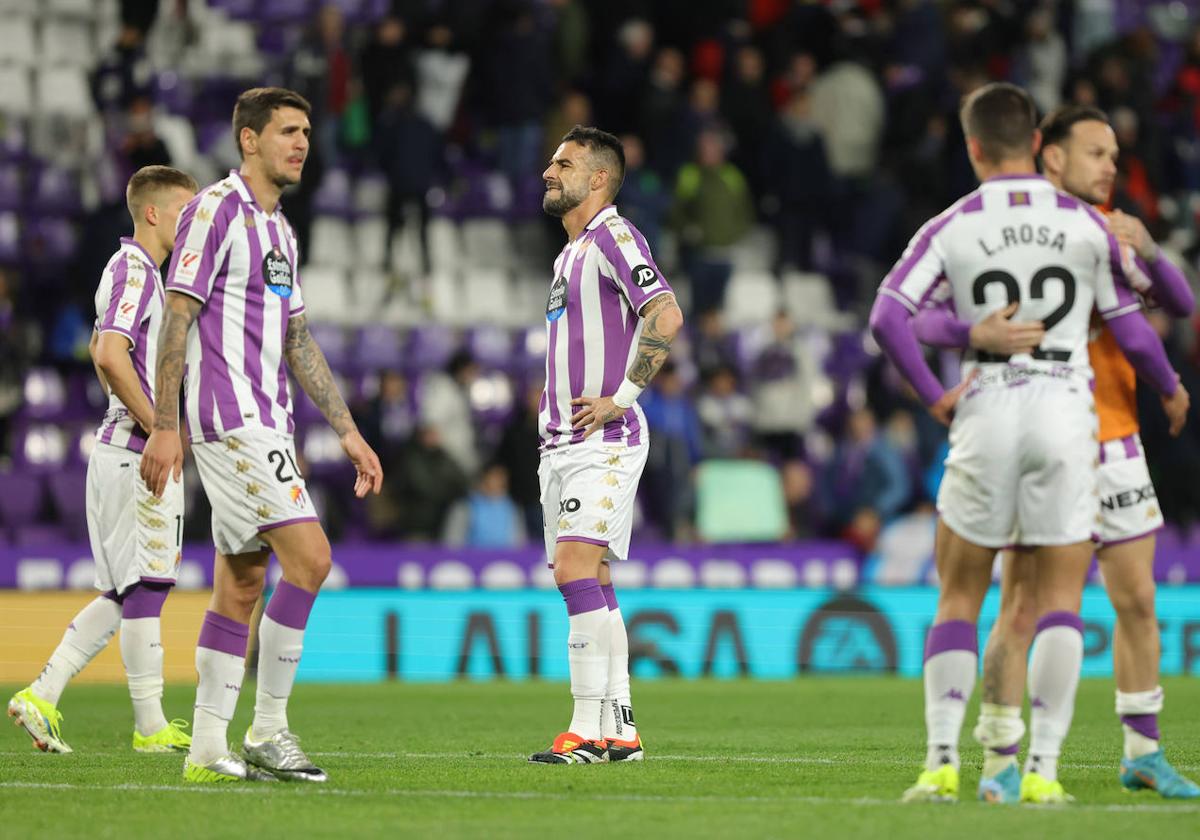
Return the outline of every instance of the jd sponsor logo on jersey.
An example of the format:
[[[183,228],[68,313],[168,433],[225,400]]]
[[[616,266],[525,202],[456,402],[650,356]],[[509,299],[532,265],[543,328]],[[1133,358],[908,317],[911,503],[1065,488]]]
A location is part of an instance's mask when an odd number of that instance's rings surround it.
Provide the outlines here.
[[[639,287],[644,288],[653,284],[658,280],[657,275],[653,268],[646,264],[642,264],[634,268],[632,274],[634,280]]]
[[[291,265],[278,246],[271,249],[264,258],[262,269],[265,285],[273,292],[283,298],[288,298],[292,293],[293,282]]]
[[[561,276],[554,281],[551,287],[547,303],[547,321],[556,321],[562,316],[566,309],[567,301],[568,282],[565,276]]]

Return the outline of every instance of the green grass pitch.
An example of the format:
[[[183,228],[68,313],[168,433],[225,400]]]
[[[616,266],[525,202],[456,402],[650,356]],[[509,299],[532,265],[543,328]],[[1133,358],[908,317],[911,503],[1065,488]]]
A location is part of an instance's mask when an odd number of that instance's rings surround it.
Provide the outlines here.
[[[955,806],[901,805],[895,800],[915,777],[924,752],[919,681],[865,678],[809,678],[790,682],[664,681],[635,683],[635,704],[650,757],[643,765],[535,766],[524,763],[527,753],[544,747],[569,719],[569,689],[562,683],[459,683],[440,685],[299,686],[291,704],[291,726],[332,780],[326,785],[184,786],[180,778],[182,756],[138,756],[129,750],[131,714],[123,687],[72,685],[63,697],[64,736],[77,752],[64,757],[34,752],[22,730],[6,729],[0,743],[0,836],[9,837],[418,837],[671,837],[1072,838],[1200,836],[1200,804],[1161,801],[1154,793],[1126,794],[1115,779],[1121,747],[1110,680],[1084,681],[1060,776],[1079,802],[1062,808],[988,807],[972,801],[981,758],[969,735],[978,704],[972,703],[964,736],[964,800]],[[1169,679],[1163,725],[1170,758],[1193,777],[1200,776],[1200,680]],[[166,694],[167,715],[189,716],[192,688],[174,685]],[[254,690],[247,683],[230,736],[238,742],[249,721]]]

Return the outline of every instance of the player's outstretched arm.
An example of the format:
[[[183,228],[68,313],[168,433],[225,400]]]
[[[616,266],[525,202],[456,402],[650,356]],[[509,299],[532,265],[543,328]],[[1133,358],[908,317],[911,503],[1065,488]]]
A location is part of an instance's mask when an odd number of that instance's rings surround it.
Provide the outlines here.
[[[362,437],[338,388],[323,352],[312,337],[304,313],[289,319],[285,337],[284,354],[290,370],[304,391],[322,413],[338,435],[344,450],[356,469],[355,495],[362,499],[370,490],[377,494],[381,491],[383,474],[379,458]]]
[[[152,429],[141,459],[141,475],[149,490],[161,498],[169,476],[179,480],[182,469],[183,456],[182,443],[179,432],[179,394],[182,383],[186,352],[187,334],[202,305],[198,299],[183,293],[167,291],[162,324],[160,330],[156,363],[155,400]]]
[[[106,389],[117,396],[128,410],[135,421],[147,432],[152,431],[154,420],[153,405],[142,389],[130,355],[131,343],[124,335],[114,332],[94,334],[93,360],[102,383],[106,385]]]
[[[1134,367],[1139,376],[1159,393],[1170,423],[1170,434],[1177,437],[1184,425],[1190,404],[1189,396],[1167,358],[1161,341],[1141,311],[1133,311],[1107,320],[1107,325],[1123,353]]]
[[[637,397],[658,372],[669,355],[671,344],[683,325],[683,316],[673,293],[665,293],[654,297],[645,304],[639,313],[642,320],[642,330],[635,357],[617,394],[598,397],[582,397],[572,400],[572,405],[580,408],[572,417],[572,428],[577,429],[586,428],[585,439],[608,422],[620,418],[633,404]]]

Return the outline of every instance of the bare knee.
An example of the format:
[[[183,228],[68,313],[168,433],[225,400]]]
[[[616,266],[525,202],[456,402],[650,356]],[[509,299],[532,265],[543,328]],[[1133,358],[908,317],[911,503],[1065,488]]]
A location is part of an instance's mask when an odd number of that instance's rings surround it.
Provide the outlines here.
[[[1135,586],[1124,588],[1112,600],[1119,621],[1124,624],[1150,624],[1156,622],[1156,614],[1155,601],[1156,589],[1153,581],[1144,581]]]
[[[263,591],[264,585],[263,575],[253,575],[235,576],[231,575],[224,578],[214,592],[214,600],[217,611],[243,623],[248,623],[255,606]]]
[[[288,576],[295,575],[298,579],[294,583],[302,588],[315,593],[328,577],[332,568],[331,548],[327,540],[323,540],[316,544],[308,547],[296,559]]]
[[[572,541],[563,541],[556,545],[554,560],[554,576],[556,584],[560,586],[576,580],[598,577],[602,558],[606,550],[606,546],[597,546],[592,544]]]
[[[1009,604],[1003,606],[1000,615],[997,620],[997,627],[1002,631],[1009,643],[1014,644],[1023,644],[1026,648],[1030,645],[1035,634],[1038,617],[1037,605],[1032,598],[1018,597]]]

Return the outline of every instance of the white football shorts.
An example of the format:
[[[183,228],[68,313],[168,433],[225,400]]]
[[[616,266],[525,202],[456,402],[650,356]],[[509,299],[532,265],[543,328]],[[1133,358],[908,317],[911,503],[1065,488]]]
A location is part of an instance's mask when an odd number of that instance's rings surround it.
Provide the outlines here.
[[[119,595],[140,581],[175,584],[179,573],[184,509],[183,483],[169,476],[162,499],[149,492],[140,474],[140,453],[97,441],[89,460],[86,481],[86,515],[90,542],[95,564],[95,587],[102,591],[115,590]]]
[[[1003,378],[971,388],[959,402],[950,432],[950,449],[937,503],[939,514],[955,533],[980,546],[1001,548],[1014,542],[1028,546],[1066,545],[1094,539],[1098,532],[1099,499],[1097,493],[1097,417],[1089,385],[1077,377],[1059,378],[1044,374]]]
[[[627,559],[632,530],[637,489],[648,455],[649,441],[630,447],[623,443],[583,443],[556,448],[543,453],[538,467],[544,526],[544,537],[548,564],[553,568],[556,544],[560,541],[579,541],[608,547],[604,561]]]
[[[268,547],[259,535],[274,528],[305,521],[318,521],[317,514],[306,489],[306,484],[296,464],[294,442],[291,436],[266,429],[240,429],[217,441],[193,443],[193,451],[201,482],[212,509],[212,530],[214,543],[220,554],[231,555],[258,551]]]
[[[1140,436],[1136,433],[1127,437],[1101,443],[1099,475],[1100,525],[1099,529],[1101,546],[1133,541],[1159,530],[1164,522],[1149,473]]]

